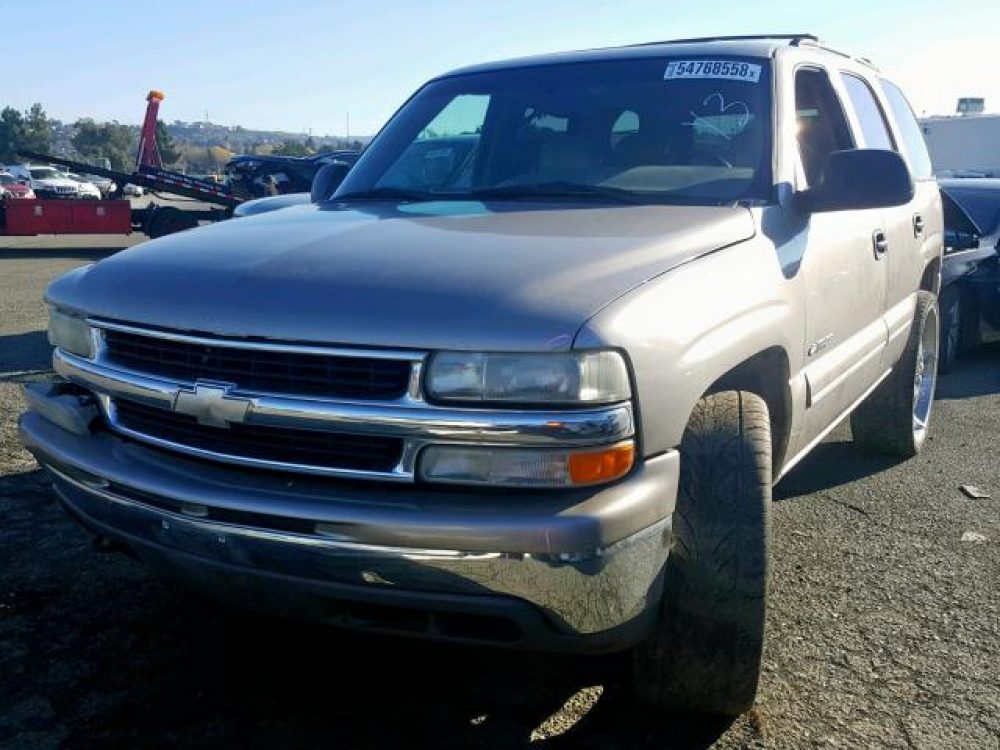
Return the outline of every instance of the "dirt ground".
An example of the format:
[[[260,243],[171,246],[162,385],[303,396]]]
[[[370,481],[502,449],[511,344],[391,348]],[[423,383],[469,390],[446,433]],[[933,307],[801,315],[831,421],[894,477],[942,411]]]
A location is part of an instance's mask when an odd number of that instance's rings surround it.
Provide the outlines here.
[[[71,267],[98,259],[125,243],[81,238],[0,238],[0,748],[255,747],[391,748],[396,747],[711,748],[1000,748],[1000,347],[967,359],[940,383],[930,447],[918,458],[903,464],[863,457],[853,446],[843,426],[777,487],[774,511],[774,573],[764,676],[756,709],[732,722],[689,715],[654,715],[632,706],[624,694],[618,662],[612,658],[589,659],[440,646],[401,639],[365,636],[243,612],[195,597],[153,577],[129,558],[96,552],[88,538],[58,508],[44,476],[16,441],[15,422],[23,407],[19,383],[49,376],[42,289],[50,279]],[[993,497],[970,500],[958,488],[965,483],[987,489]]]

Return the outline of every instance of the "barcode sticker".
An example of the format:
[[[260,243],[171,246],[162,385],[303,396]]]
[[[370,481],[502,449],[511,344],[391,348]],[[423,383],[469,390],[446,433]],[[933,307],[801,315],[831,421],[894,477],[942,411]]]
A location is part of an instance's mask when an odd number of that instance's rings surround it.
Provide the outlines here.
[[[762,66],[758,64],[736,61],[708,60],[679,60],[669,62],[664,74],[664,80],[677,79],[724,79],[750,82],[755,83],[759,82]]]

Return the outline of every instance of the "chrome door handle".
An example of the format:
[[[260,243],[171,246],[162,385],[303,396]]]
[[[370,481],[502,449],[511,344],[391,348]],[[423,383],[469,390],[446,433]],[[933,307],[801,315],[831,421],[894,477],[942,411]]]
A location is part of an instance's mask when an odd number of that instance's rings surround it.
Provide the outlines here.
[[[874,231],[872,237],[874,253],[876,260],[881,259],[887,252],[889,248],[888,238],[884,230],[879,229]]]

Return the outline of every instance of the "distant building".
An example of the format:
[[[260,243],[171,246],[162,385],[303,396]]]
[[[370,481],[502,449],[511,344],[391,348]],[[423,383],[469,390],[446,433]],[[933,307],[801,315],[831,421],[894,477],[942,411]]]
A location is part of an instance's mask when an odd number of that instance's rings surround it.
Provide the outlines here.
[[[939,176],[982,176],[993,177],[1000,176],[1000,114],[985,114],[985,99],[976,97],[963,97],[957,101],[956,116],[935,116],[922,119],[921,125],[932,160],[935,172]]]
[[[974,115],[983,114],[985,109],[985,99],[980,97],[963,97],[958,100],[956,109],[956,113],[961,116]]]

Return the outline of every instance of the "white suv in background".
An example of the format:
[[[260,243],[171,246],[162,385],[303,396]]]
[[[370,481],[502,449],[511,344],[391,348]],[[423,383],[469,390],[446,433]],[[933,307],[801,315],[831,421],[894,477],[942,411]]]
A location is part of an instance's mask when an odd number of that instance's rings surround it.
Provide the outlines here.
[[[85,178],[79,175],[67,172],[66,177],[77,183],[78,193],[78,198],[99,200],[103,197],[101,191],[98,186],[89,181]]]
[[[11,165],[6,169],[16,177],[27,179],[38,198],[74,198],[82,197],[79,183],[69,178],[63,173],[53,167],[45,165]]]

